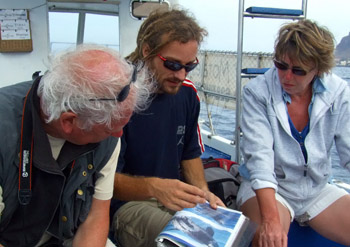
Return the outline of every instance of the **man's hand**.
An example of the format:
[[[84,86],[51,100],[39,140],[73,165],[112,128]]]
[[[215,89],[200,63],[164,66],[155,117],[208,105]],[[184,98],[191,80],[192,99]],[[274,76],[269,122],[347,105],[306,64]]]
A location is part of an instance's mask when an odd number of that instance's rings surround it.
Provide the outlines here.
[[[208,197],[209,199],[214,198],[206,192],[202,190],[197,187],[180,181],[175,179],[156,179],[152,185],[154,193],[154,197],[170,210],[179,211],[185,208],[190,208],[196,206],[197,203],[205,203]]]
[[[206,197],[206,199],[209,203],[210,205],[213,209],[217,209],[217,205],[218,206],[226,207],[224,203],[221,200],[221,199],[214,194],[208,190],[208,191],[204,192],[206,193],[205,199]]]

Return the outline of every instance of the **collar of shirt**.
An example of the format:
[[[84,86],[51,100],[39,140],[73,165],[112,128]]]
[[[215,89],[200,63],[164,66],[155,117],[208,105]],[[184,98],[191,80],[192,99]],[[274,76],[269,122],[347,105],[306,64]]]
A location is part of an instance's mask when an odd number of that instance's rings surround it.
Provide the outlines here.
[[[312,98],[310,104],[312,104],[314,100],[315,94],[322,93],[326,91],[327,89],[326,85],[324,83],[323,79],[319,77],[316,77],[313,83],[312,88],[313,93],[312,94]],[[282,88],[282,96],[285,103],[291,103],[291,98],[289,94]]]

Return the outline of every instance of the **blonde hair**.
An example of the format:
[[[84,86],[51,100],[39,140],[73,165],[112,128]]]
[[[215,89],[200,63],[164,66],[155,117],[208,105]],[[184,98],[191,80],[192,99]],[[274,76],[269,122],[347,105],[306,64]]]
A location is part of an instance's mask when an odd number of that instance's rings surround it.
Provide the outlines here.
[[[335,64],[334,57],[334,38],[331,32],[325,27],[319,27],[316,23],[306,19],[307,20],[301,20],[283,25],[279,31],[278,37],[275,43],[275,58],[280,61],[286,54],[293,60],[299,63],[303,69],[307,69],[317,68],[319,75],[329,73]]]

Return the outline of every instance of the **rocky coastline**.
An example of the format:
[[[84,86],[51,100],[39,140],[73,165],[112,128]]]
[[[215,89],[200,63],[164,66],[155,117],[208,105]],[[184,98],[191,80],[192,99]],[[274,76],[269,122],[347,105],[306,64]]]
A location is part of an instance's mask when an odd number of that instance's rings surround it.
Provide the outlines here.
[[[350,32],[349,35],[342,38],[340,42],[336,47],[335,54],[336,62],[337,66],[349,66],[350,68]]]

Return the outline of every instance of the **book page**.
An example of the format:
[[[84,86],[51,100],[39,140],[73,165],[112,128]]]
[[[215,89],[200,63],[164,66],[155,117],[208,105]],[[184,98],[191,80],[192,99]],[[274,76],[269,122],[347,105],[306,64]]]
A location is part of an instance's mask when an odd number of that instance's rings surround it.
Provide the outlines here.
[[[181,211],[177,212],[169,223],[158,237],[158,240],[165,238],[174,240],[173,242],[181,244],[185,246],[206,247],[224,247],[232,245],[238,232],[245,220],[245,216],[243,216],[241,212],[221,207],[214,211],[207,202],[206,204],[199,204],[193,208],[188,208]]]

